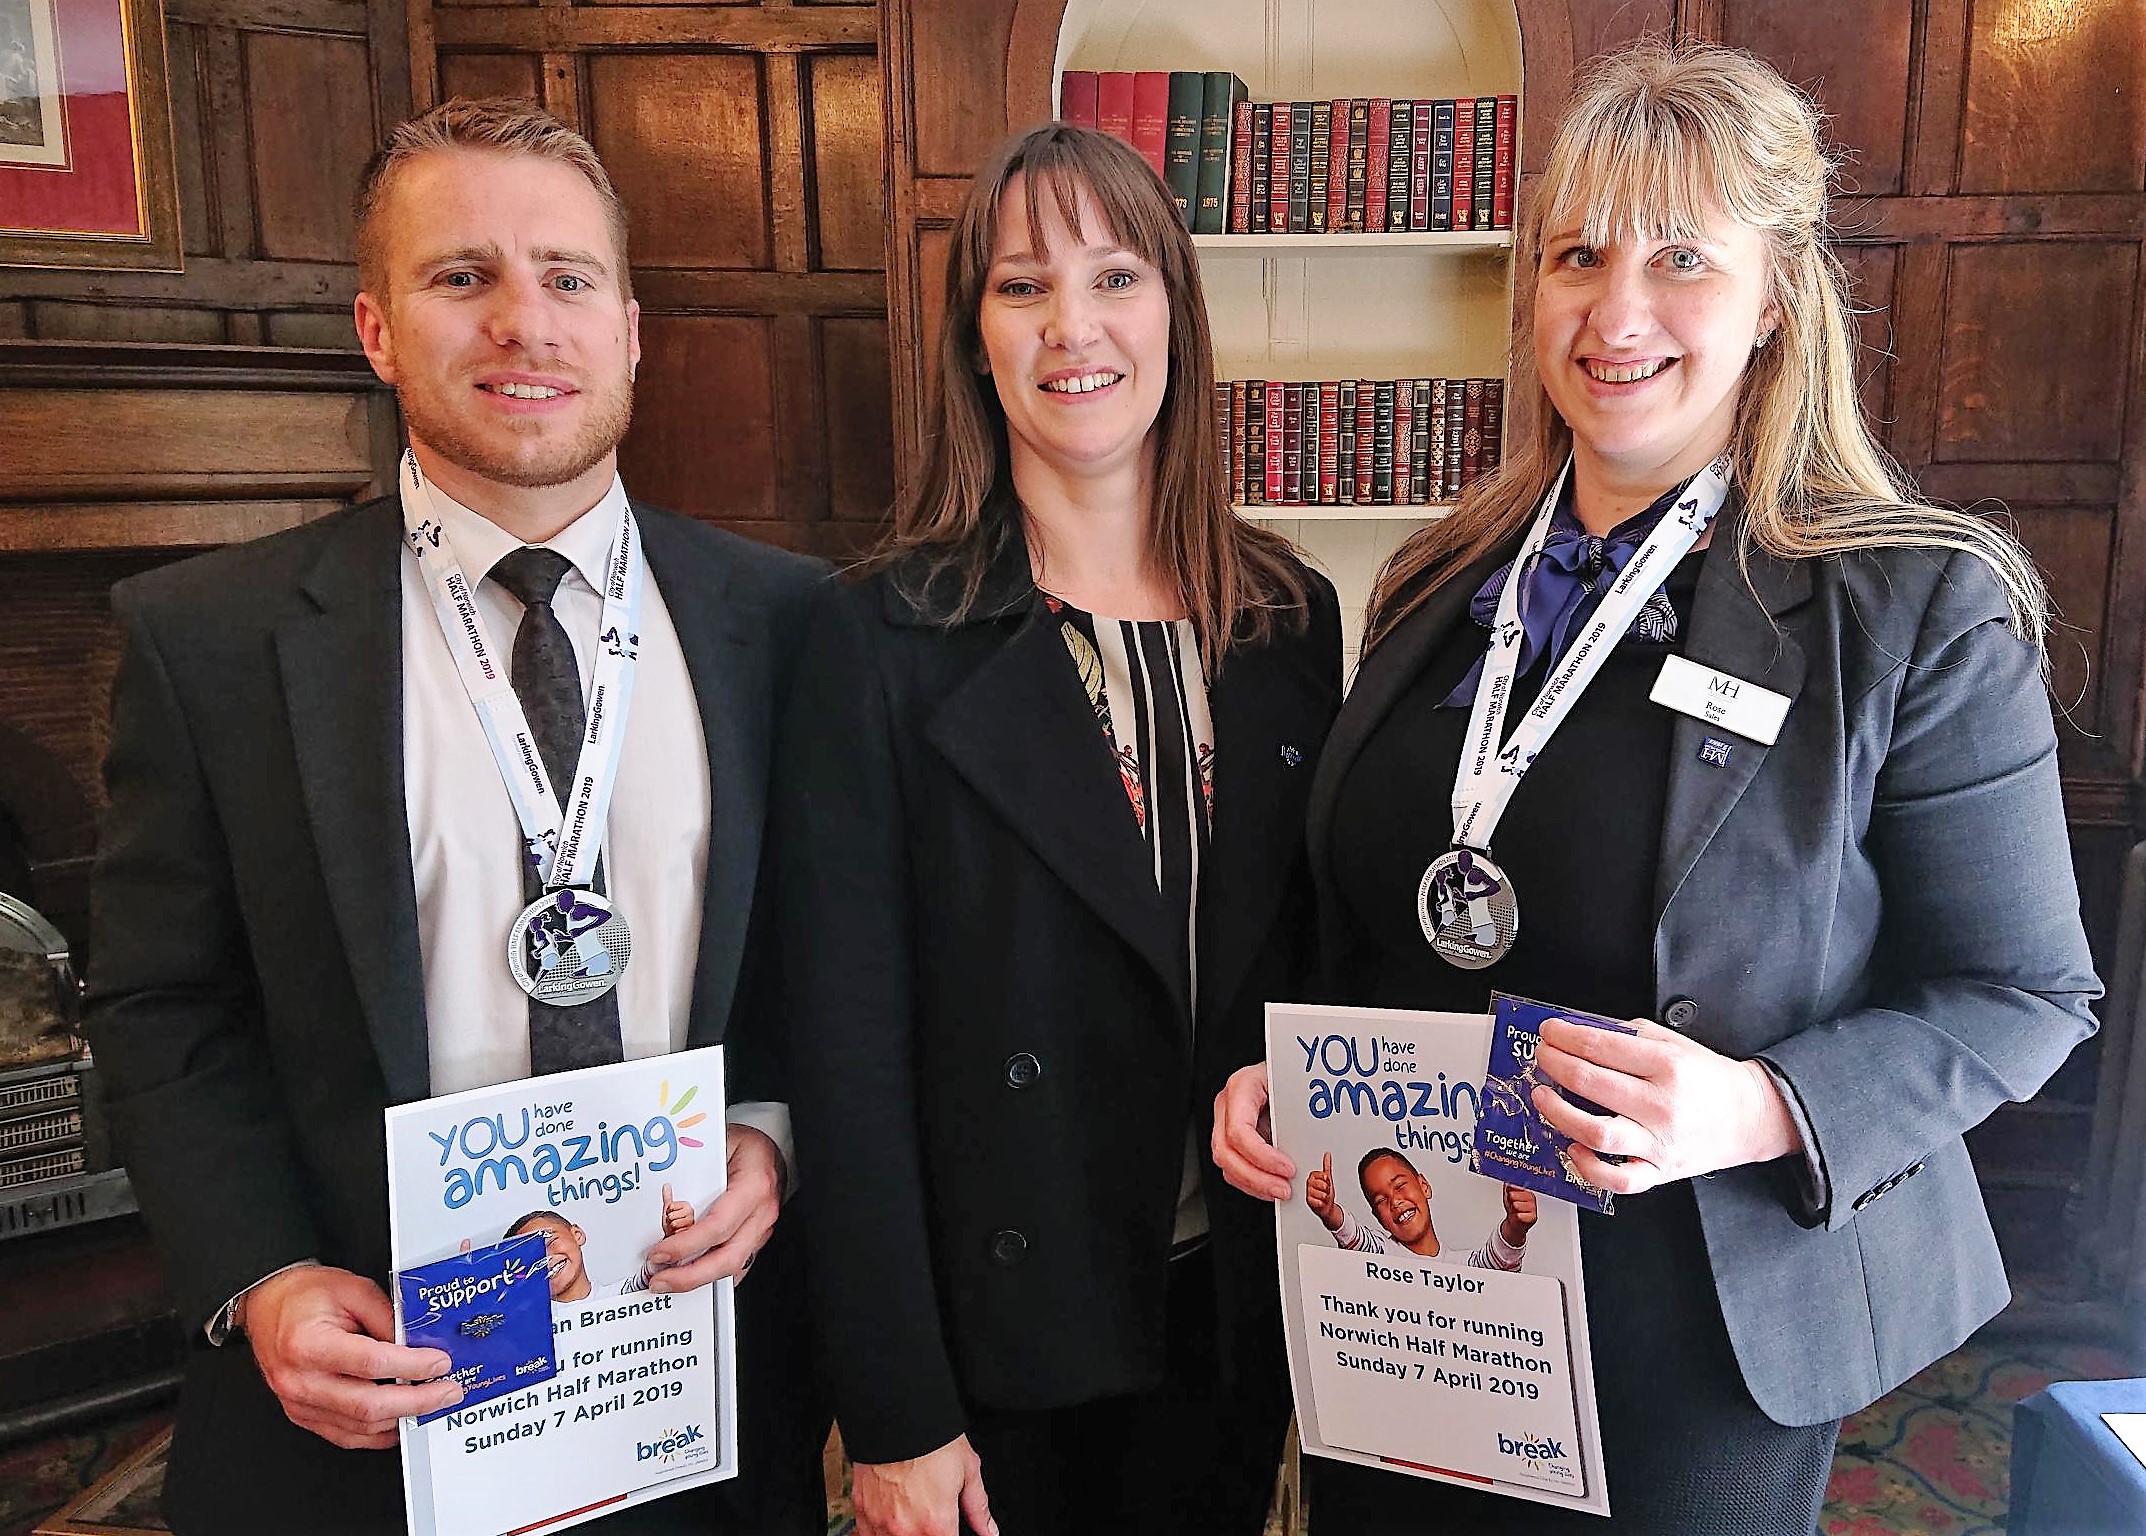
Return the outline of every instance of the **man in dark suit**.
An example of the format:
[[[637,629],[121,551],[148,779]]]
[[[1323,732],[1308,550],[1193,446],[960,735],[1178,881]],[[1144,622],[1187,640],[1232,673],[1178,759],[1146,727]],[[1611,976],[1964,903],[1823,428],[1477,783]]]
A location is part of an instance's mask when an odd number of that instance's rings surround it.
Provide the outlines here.
[[[789,1166],[778,1040],[756,1006],[755,911],[769,737],[814,564],[627,501],[615,468],[640,350],[617,199],[586,141],[524,104],[454,102],[397,129],[360,193],[358,333],[378,374],[397,389],[411,441],[396,496],[123,583],[113,595],[126,643],[113,697],[108,816],[97,874],[91,1034],[110,1087],[113,1126],[194,1342],[165,1490],[176,1531],[396,1531],[403,1522],[395,1420],[456,1401],[441,1354],[392,1343],[383,1107],[538,1073],[721,1042],[729,1047],[728,1189],[650,1251],[653,1289],[678,1290],[760,1268],[738,1292],[742,1477],[607,1519],[609,1530],[800,1533],[824,1528],[814,1405],[777,1216]],[[551,866],[526,792],[518,803],[488,743],[456,649],[511,637],[513,698],[569,824],[599,738],[617,779],[577,901],[603,896],[635,925],[631,956],[611,995],[554,1007],[511,975],[503,941]],[[632,530],[646,559],[631,694],[603,694],[610,561],[632,565]],[[468,635],[433,607],[417,538],[466,572]]]

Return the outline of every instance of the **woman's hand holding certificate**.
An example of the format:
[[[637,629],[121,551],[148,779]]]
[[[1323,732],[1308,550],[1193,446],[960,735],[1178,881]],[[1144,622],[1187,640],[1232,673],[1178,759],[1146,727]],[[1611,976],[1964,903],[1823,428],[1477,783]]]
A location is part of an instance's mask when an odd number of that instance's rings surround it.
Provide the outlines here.
[[[1546,1123],[1575,1142],[1570,1157],[1579,1176],[1615,1194],[1637,1193],[1664,1183],[1794,1154],[1803,1150],[1794,1119],[1772,1074],[1760,1062],[1729,1059],[1655,1022],[1634,1018],[1629,1036],[1552,1019],[1544,1022],[1536,1064],[1560,1087],[1594,1102],[1606,1112],[1591,1115],[1545,1085],[1535,1089],[1533,1100]]]

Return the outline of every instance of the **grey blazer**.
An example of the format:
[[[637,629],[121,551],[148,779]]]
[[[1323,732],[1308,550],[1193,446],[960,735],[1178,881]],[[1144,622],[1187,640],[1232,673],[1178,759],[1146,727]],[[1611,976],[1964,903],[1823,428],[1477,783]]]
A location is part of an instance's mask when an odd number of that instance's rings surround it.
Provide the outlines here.
[[[1704,560],[1685,651],[1690,659],[1789,696],[1793,702],[1773,747],[1738,739],[1725,767],[1699,756],[1710,727],[1678,717],[1653,905],[1656,1018],[1731,1057],[1764,1059],[1794,1088],[1824,1174],[1815,1206],[1795,1160],[1726,1170],[1694,1185],[1727,1330],[1754,1401],[1781,1424],[1818,1423],[1859,1409],[1957,1345],[2008,1301],[2008,1286],[1962,1136],[2004,1100],[2028,1099],[2096,1024],[2087,1006],[2100,992],[2082,930],[2059,787],[2055,733],[2034,649],[2007,632],[2005,596],[1987,566],[1964,553],[1895,550],[1789,562],[1752,552],[1748,585],[1735,560],[1739,517],[1734,506]],[[1355,944],[1338,892],[1331,837],[1337,792],[1359,750],[1431,653],[1466,616],[1469,596],[1508,550],[1449,580],[1365,659],[1322,759],[1310,806],[1310,847],[1333,997],[1349,1001]]]

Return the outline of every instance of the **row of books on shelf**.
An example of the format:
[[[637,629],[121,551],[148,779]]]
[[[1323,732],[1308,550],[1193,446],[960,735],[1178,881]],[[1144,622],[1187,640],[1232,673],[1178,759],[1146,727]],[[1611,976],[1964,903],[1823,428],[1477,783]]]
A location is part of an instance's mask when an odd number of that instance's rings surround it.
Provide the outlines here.
[[[1239,505],[1405,505],[1450,502],[1500,463],[1505,381],[1500,378],[1230,382],[1216,384],[1215,410],[1233,499]]]
[[[1163,178],[1193,233],[1382,233],[1503,230],[1512,228],[1517,99],[1513,94],[1454,99],[1339,98],[1312,102],[1252,102],[1241,79],[1227,71],[1065,71],[1061,78],[1061,119],[1116,135],[1136,147]]]

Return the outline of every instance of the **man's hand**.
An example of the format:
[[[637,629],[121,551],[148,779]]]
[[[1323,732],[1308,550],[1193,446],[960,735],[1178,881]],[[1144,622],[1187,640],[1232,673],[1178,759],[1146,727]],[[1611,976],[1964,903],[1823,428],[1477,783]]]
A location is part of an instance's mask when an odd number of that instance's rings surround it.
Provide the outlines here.
[[[1731,1059],[1655,1022],[1635,1018],[1632,1036],[1549,1018],[1543,1022],[1536,1064],[1557,1086],[1594,1102],[1606,1113],[1588,1114],[1548,1085],[1537,1085],[1532,1097],[1546,1124],[1572,1138],[1571,1164],[1579,1176],[1614,1194],[1636,1193],[1672,1181],[1801,1152],[1796,1125],[1770,1073],[1760,1062]],[[1602,1153],[1624,1159],[1609,1163]]]
[[[1517,1249],[1525,1245],[1531,1228],[1538,1219],[1537,1195],[1532,1191],[1505,1184],[1502,1188],[1505,1215],[1500,1227],[1500,1237],[1508,1247]]]
[[[857,1464],[853,1467],[852,1496],[857,1523],[856,1536],[960,1536],[962,1519],[979,1536],[997,1536],[997,1527],[990,1514],[978,1457],[964,1435],[921,1457],[906,1461],[880,1464]]]
[[[397,1443],[396,1419],[451,1407],[463,1399],[462,1385],[445,1377],[452,1363],[443,1351],[394,1345],[393,1310],[387,1297],[373,1281],[341,1269],[310,1265],[270,1276],[244,1295],[237,1318],[264,1378],[292,1423],[346,1449],[390,1449]],[[418,1385],[378,1385],[398,1378]]]
[[[1290,1198],[1295,1171],[1294,1162],[1273,1145],[1268,1111],[1269,1083],[1265,1063],[1252,1063],[1234,1072],[1216,1098],[1210,1155],[1230,1185],[1255,1198],[1274,1202]]]
[[[1338,1230],[1342,1224],[1343,1213],[1334,1196],[1332,1152],[1323,1155],[1321,1168],[1307,1176],[1304,1197],[1307,1205],[1329,1231]]]
[[[666,1236],[648,1252],[651,1291],[672,1292],[693,1289],[726,1277],[742,1276],[773,1231],[778,1216],[785,1173],[782,1158],[773,1141],[762,1132],[742,1125],[727,1126],[727,1184],[723,1192],[699,1219]]]

